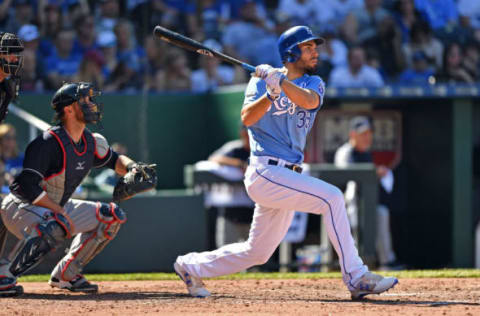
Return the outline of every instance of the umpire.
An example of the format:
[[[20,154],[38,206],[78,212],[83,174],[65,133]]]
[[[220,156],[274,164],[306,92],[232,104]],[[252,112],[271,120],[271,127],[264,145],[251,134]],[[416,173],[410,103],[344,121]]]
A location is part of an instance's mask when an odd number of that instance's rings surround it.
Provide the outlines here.
[[[0,32],[0,123],[4,120],[7,114],[9,103],[18,96],[19,86],[19,79],[18,75],[23,63],[23,58],[22,53],[24,49],[23,44],[15,34],[10,33]]]
[[[107,167],[113,169],[120,175],[130,178],[139,169],[145,174],[142,163],[134,163],[131,159],[112,150],[103,136],[89,131],[86,127],[86,123],[99,123],[102,117],[102,109],[95,97],[99,94],[90,83],[65,83],[53,96],[52,104],[58,124],[46,131],[30,143],[27,147],[22,171],[10,186],[11,192],[2,202],[0,212],[1,216],[0,227],[3,225],[20,240],[15,248],[7,255],[0,257],[0,296],[14,296],[23,293],[23,288],[16,284],[16,279],[36,265],[53,249],[61,244],[64,240],[74,237],[67,254],[61,259],[53,270],[49,282],[50,286],[77,292],[97,292],[98,286],[87,281],[81,274],[83,267],[91,261],[116,235],[121,225],[127,220],[123,210],[113,203],[94,202],[72,199],[72,195],[92,168]]]

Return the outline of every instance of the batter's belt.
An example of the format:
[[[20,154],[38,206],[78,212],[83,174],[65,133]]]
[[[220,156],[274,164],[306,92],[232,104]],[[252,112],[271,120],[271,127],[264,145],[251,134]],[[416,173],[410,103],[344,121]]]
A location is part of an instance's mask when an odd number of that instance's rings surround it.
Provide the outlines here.
[[[260,164],[261,165],[272,165],[277,166],[284,167],[298,173],[302,173],[303,170],[301,166],[296,164],[291,163],[282,159],[277,158],[268,156],[251,156],[249,159],[249,164],[256,165]]]

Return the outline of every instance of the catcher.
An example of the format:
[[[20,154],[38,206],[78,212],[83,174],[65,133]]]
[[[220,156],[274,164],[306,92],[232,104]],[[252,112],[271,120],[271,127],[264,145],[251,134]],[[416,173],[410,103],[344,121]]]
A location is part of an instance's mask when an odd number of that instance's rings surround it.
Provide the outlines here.
[[[72,195],[92,168],[106,167],[114,169],[122,177],[114,191],[114,202],[126,199],[142,191],[154,188],[156,184],[155,165],[136,163],[124,155],[119,155],[110,148],[106,140],[102,135],[90,132],[86,127],[86,123],[99,123],[102,117],[102,108],[95,98],[99,93],[90,83],[66,83],[54,94],[51,105],[55,111],[55,120],[59,123],[45,132],[30,143],[26,150],[23,168],[10,187],[11,193],[2,201],[1,210],[0,232],[3,225],[20,240],[9,255],[2,255],[0,261],[0,296],[15,296],[24,292],[22,286],[16,284],[16,279],[40,262],[44,256],[65,240],[73,237],[68,253],[61,259],[52,271],[49,283],[52,287],[78,292],[97,292],[98,286],[87,281],[81,273],[83,268],[115,237],[126,218],[125,212],[114,203],[95,202],[72,199]],[[4,244],[0,237],[0,245]]]
[[[17,97],[19,89],[19,80],[18,73],[22,66],[22,53],[24,49],[23,45],[16,35],[10,33],[0,32],[0,123],[4,120],[7,114],[9,103]]]

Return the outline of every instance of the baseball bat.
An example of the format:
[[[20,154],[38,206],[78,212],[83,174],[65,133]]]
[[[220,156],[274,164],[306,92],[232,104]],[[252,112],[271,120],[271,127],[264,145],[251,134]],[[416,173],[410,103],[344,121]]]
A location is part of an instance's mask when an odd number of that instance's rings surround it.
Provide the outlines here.
[[[202,44],[192,39],[170,30],[160,26],[156,26],[154,29],[153,34],[160,39],[175,45],[194,52],[211,57],[215,57],[223,61],[236,65],[240,66],[246,70],[250,72],[255,72],[255,67],[251,65],[219,52],[213,49],[209,48]]]

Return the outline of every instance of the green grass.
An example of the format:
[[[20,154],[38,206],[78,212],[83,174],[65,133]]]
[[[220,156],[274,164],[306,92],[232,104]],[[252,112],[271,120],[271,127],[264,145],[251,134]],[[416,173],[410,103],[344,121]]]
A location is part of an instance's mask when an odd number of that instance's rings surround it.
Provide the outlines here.
[[[404,278],[480,278],[480,269],[443,269],[439,270],[415,270],[391,272],[379,272],[385,276],[395,276],[401,279]],[[231,280],[262,279],[328,279],[341,278],[340,272],[330,272],[328,273],[241,273],[220,277],[214,279]],[[168,280],[178,280],[178,277],[173,273],[130,273],[128,274],[90,274],[85,276],[92,281],[120,281],[159,280],[163,281]],[[19,282],[44,282],[48,281],[50,275],[29,275],[20,278]]]

